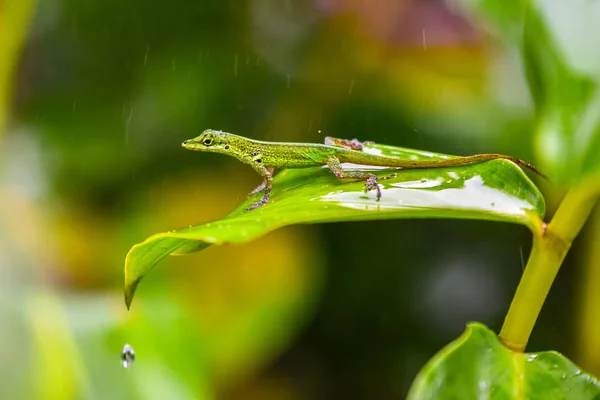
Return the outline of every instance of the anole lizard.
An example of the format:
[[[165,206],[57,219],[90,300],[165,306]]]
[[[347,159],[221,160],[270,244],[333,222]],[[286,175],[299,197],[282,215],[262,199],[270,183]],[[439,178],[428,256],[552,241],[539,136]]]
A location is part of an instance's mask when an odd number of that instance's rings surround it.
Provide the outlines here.
[[[246,209],[255,209],[268,203],[272,187],[273,173],[274,168],[302,168],[327,165],[333,174],[339,179],[365,180],[365,191],[377,190],[377,201],[381,196],[381,190],[377,182],[395,177],[396,173],[382,178],[371,173],[358,171],[343,171],[341,164],[346,163],[375,166],[383,166],[410,169],[439,168],[471,164],[496,159],[505,159],[528,169],[545,178],[545,175],[532,165],[522,160],[502,154],[479,154],[440,160],[409,160],[371,154],[361,151],[364,145],[356,139],[349,140],[327,137],[324,144],[275,142],[256,141],[234,134],[208,129],[199,136],[183,142],[182,147],[190,150],[228,154],[249,165],[263,178],[263,183],[249,194],[252,195],[263,190],[263,198]]]

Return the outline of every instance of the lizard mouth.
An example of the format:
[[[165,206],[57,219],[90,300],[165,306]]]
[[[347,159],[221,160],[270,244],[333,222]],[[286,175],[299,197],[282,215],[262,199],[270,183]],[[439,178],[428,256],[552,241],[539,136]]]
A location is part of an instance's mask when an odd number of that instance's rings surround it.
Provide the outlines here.
[[[182,142],[181,146],[186,149],[191,150],[197,150],[199,146],[197,145],[199,144],[195,143],[191,140],[187,140],[183,142]]]

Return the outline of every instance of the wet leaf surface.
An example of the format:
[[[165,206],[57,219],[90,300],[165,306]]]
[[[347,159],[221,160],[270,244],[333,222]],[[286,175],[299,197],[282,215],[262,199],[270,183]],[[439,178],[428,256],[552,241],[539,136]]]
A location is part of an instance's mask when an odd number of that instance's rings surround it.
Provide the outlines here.
[[[266,205],[250,212],[244,209],[260,198],[261,194],[253,196],[227,216],[217,221],[154,235],[131,249],[126,257],[125,274],[125,304],[130,305],[138,283],[160,260],[170,254],[179,255],[197,252],[211,245],[247,242],[283,226],[294,224],[408,218],[464,218],[499,221],[523,224],[535,230],[545,213],[544,199],[537,188],[519,167],[505,160],[494,160],[462,167],[414,170],[398,170],[395,178],[381,182],[382,198],[377,202],[375,192],[364,193],[362,181],[340,181],[326,168],[320,167],[282,171],[275,177],[271,201]],[[364,149],[369,152],[406,159],[435,159],[451,157],[446,155],[382,145],[372,144]],[[373,171],[381,176],[390,175],[391,168],[369,167],[345,164],[343,168]]]

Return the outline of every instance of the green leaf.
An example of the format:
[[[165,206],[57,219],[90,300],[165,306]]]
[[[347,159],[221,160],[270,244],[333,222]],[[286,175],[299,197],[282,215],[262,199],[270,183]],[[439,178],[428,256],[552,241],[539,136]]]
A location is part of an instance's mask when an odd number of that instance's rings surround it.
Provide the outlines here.
[[[179,255],[197,252],[213,244],[241,243],[249,241],[276,229],[290,224],[406,218],[462,218],[501,221],[522,224],[536,230],[545,212],[545,204],[542,195],[521,169],[511,162],[504,160],[495,160],[487,162],[460,167],[398,171],[397,177],[381,182],[383,198],[377,203],[375,192],[363,193],[364,181],[341,181],[335,178],[328,169],[319,167],[303,169],[284,170],[275,177],[271,200],[267,205],[251,211],[244,211],[247,206],[261,198],[261,194],[254,196],[229,215],[219,221],[154,235],[131,249],[126,257],[125,270],[125,300],[129,307],[138,283],[160,260],[170,254]],[[450,157],[445,155],[374,144],[365,147],[365,151],[388,156],[409,159],[437,159]],[[355,169],[375,171],[382,168],[351,165],[344,165],[344,169]],[[378,174],[382,176],[391,174],[388,168]]]
[[[600,150],[600,99],[597,82],[576,69],[558,45],[556,35],[550,31],[548,22],[538,10],[530,8],[526,14],[523,38],[523,54],[528,82],[538,111],[537,148],[543,167],[554,181],[572,185],[582,178],[600,170],[600,159],[596,156]]]
[[[464,6],[473,10],[480,16],[484,18],[488,26],[498,34],[506,41],[516,42],[521,36],[524,12],[527,6],[528,0],[514,0],[510,1],[498,0],[459,0]]]
[[[491,330],[479,323],[471,323],[464,334],[433,357],[419,373],[411,388],[408,399],[413,400],[438,399],[522,399],[535,400],[574,399],[583,400],[600,399],[600,383],[559,353],[552,351],[536,353],[519,353],[511,351],[502,345]]]
[[[536,145],[535,149],[541,167],[551,178],[554,183],[564,186],[571,186],[600,172],[600,109],[600,59],[595,50],[598,46],[600,7],[590,5],[588,0],[576,0],[565,2],[553,2],[545,0],[517,0],[508,2],[500,0],[460,0],[466,7],[471,9],[491,26],[492,30],[507,44],[519,46],[522,53],[525,72],[537,113]]]
[[[576,110],[588,100],[592,82],[577,74],[569,64],[559,47],[554,36],[547,25],[541,14],[536,10],[529,8],[526,13],[523,35],[522,48],[527,78],[532,95],[537,106],[543,108],[551,104],[559,105],[567,111],[571,111],[570,115],[576,115]]]

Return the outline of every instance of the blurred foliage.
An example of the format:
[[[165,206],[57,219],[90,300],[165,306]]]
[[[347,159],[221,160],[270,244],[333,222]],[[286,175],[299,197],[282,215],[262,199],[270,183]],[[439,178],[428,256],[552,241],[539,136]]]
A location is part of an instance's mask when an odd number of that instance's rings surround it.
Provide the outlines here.
[[[544,80],[556,71],[588,88],[594,100],[597,53],[594,49],[597,5],[578,0],[566,10],[549,1],[533,2],[545,11],[548,40],[537,44],[533,29],[542,23],[525,13],[527,2],[462,1],[469,9],[426,0],[338,1],[263,0],[150,3],[139,0],[43,0],[38,3],[16,74],[19,46],[6,44],[9,38],[25,38],[24,11],[29,1],[0,2],[0,64],[9,66],[0,76],[0,95],[11,99],[11,104],[0,104],[0,117],[12,111],[0,147],[0,356],[0,393],[1,398],[206,398],[243,399],[402,398],[419,370],[435,352],[462,332],[467,321],[480,320],[497,331],[516,285],[530,244],[527,230],[515,225],[469,221],[385,221],[286,228],[246,244],[211,248],[187,258],[170,257],[144,281],[143,294],[129,314],[122,305],[122,261],[129,247],[151,233],[218,219],[237,207],[259,180],[250,169],[224,157],[182,151],[180,142],[209,127],[267,140],[321,141],[325,134],[455,154],[497,152],[544,163],[566,183],[595,170],[594,109],[574,102],[573,111],[589,116],[575,133],[568,124],[560,132],[574,134],[569,144],[586,143],[585,150],[560,145],[548,151],[550,129],[572,121],[535,118],[556,105],[529,95],[525,79],[537,74]],[[576,244],[549,298],[530,343],[533,350],[555,348],[577,362],[585,360],[573,339],[592,327],[600,306],[592,306],[580,317],[589,324],[571,324],[579,275],[570,268],[587,257],[585,249]],[[137,360],[131,369],[122,369],[118,355],[126,342],[136,350]],[[597,375],[599,354],[589,351],[584,366]],[[527,59],[521,59],[517,46],[524,31],[530,43]],[[547,60],[548,45],[557,47],[564,58]],[[593,246],[599,236],[590,230],[585,242]],[[599,268],[590,257],[586,268]],[[582,159],[567,159],[575,151]]]
[[[600,120],[598,82],[599,75],[595,78],[578,71],[570,60],[564,56],[554,39],[548,26],[543,19],[541,12],[531,10],[526,13],[523,44],[525,64],[529,83],[539,116],[538,139],[538,152],[547,169],[558,182],[573,185],[599,171],[600,165],[597,155],[600,150]],[[589,12],[584,6],[578,11],[583,14]],[[600,16],[600,7],[596,15]]]
[[[598,86],[600,77],[600,58],[594,50],[599,42],[595,33],[599,28],[595,22],[600,15],[600,6],[581,0],[576,0],[565,5],[560,2],[538,0],[521,0],[508,3],[495,0],[460,0],[477,11],[478,15],[483,16],[491,27],[506,44],[516,45],[521,49],[524,67],[534,103],[537,109],[536,154],[543,168],[556,182],[566,186],[574,185],[583,177],[588,177],[598,171],[598,153],[600,149],[600,121]]]
[[[598,318],[598,309],[600,309],[600,293],[594,285],[600,280],[600,266],[597,264],[600,256],[600,247],[596,245],[600,237],[600,214],[597,208],[591,219],[590,224],[589,233],[586,239],[585,248],[582,252],[582,262],[584,266],[579,273],[579,279],[581,285],[577,295],[577,299],[580,306],[577,312],[578,324],[578,331],[575,341],[577,348],[577,357],[582,367],[597,374],[600,373],[600,343],[597,339],[600,334],[600,318]]]
[[[7,127],[13,88],[15,80],[14,73],[19,60],[33,10],[36,4],[36,0],[24,0],[19,2],[11,1],[5,1],[0,4],[0,96],[0,135],[3,135]]]

